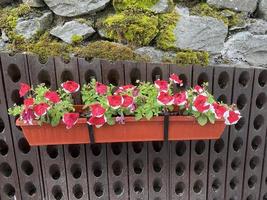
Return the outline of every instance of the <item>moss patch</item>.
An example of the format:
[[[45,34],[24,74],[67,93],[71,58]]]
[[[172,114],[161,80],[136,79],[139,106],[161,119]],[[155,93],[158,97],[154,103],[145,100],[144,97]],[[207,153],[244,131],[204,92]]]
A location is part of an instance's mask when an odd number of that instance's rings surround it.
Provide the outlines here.
[[[113,0],[113,5],[114,7],[117,11],[121,11],[126,10],[130,8],[135,8],[148,9],[154,6],[159,0]]]
[[[206,3],[200,3],[192,8],[191,10],[191,14],[194,15],[203,16],[207,16],[215,18],[224,22],[224,24],[230,27],[238,24],[241,23],[242,19],[241,18],[241,14],[239,13],[237,13],[228,9],[222,9],[222,10],[211,6]]]
[[[76,53],[79,57],[87,58],[85,59],[99,58],[106,59],[114,61],[123,60],[146,61],[147,61],[147,58],[143,57],[140,56],[132,51],[132,49],[126,46],[111,42],[105,41],[98,41],[91,43],[86,46],[82,46],[78,48],[74,48]]]
[[[197,65],[206,66],[209,64],[209,56],[208,52],[203,51],[199,51],[185,50],[187,51],[183,51],[177,52],[176,56],[174,60],[175,63],[180,64],[193,64]]]
[[[83,36],[75,34],[74,36],[73,34],[71,38],[72,44],[80,44],[83,40]]]
[[[158,32],[158,16],[154,15],[153,13],[146,10],[140,9],[130,9],[114,15],[109,17],[103,21],[103,28],[108,38],[124,43],[130,44],[132,46],[144,46],[149,44],[156,36]]]
[[[157,38],[157,47],[164,50],[170,50],[175,49],[175,47],[174,43],[176,39],[174,34],[174,30],[179,19],[179,15],[177,12],[173,11],[172,13],[162,14],[159,15],[159,34]]]

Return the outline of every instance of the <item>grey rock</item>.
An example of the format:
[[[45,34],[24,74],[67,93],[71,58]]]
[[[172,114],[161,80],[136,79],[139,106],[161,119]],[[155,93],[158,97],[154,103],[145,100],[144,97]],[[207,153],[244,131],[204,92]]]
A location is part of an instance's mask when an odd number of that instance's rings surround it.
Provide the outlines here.
[[[215,6],[219,8],[227,8],[232,9],[238,11],[250,12],[254,12],[256,10],[257,6],[257,0],[207,0],[207,4],[208,3]]]
[[[0,41],[0,51],[4,51],[7,50],[7,43],[5,43],[1,38]]]
[[[3,5],[8,4],[14,2],[11,0],[0,0],[0,5]]]
[[[179,15],[184,15],[189,16],[190,15],[189,8],[185,7],[176,6],[175,9],[178,14],[179,12]]]
[[[0,31],[2,32],[1,39],[2,37],[2,41],[7,42],[9,41],[9,39],[4,30]]]
[[[224,41],[227,35],[228,29],[223,22],[211,17],[188,16],[182,15],[178,21],[175,29],[174,30],[175,38],[176,36],[175,46],[180,49],[204,50],[210,52],[211,54],[215,54],[219,53],[223,48]]]
[[[267,34],[267,21],[260,19],[250,19],[247,25],[248,27],[248,31],[253,34],[255,34],[262,35]]]
[[[267,20],[267,0],[260,0],[259,6],[258,9],[260,18],[261,17],[266,20]]]
[[[62,26],[60,25],[54,28],[50,31],[50,34],[61,39],[62,40],[67,43],[72,43],[72,36],[74,35],[78,35],[83,37],[83,39],[85,39],[92,35],[95,31],[94,29],[86,24],[82,23],[78,23],[80,22],[73,20],[75,21],[71,21],[67,22],[63,25]]]
[[[110,1],[111,0],[44,0],[44,1],[48,6],[56,15],[70,17],[77,16],[81,15],[94,13],[98,11],[103,9]]]
[[[249,32],[241,32],[234,35],[225,43],[224,48],[222,52],[223,58],[238,62],[246,62],[250,64],[250,65],[259,66],[267,66],[267,35],[254,35]]]
[[[175,53],[171,52],[167,52],[154,48],[156,47],[145,46],[147,47],[142,47],[135,50],[135,54],[136,53],[143,56],[145,55],[145,56],[149,57],[152,62],[160,62],[165,61],[163,60],[167,58],[171,58],[175,57]]]
[[[34,17],[29,19],[19,18],[17,22],[17,24],[15,30],[17,34],[22,35],[25,39],[29,39],[33,37],[37,33],[45,31],[51,24],[53,20],[53,16],[52,12],[48,11],[47,11],[40,17]]]
[[[22,0],[23,2],[23,3],[27,4],[31,7],[41,7],[45,6],[44,2],[41,0]]]
[[[168,0],[160,0],[153,6],[152,6],[151,10],[157,13],[166,13],[170,8],[170,1]]]

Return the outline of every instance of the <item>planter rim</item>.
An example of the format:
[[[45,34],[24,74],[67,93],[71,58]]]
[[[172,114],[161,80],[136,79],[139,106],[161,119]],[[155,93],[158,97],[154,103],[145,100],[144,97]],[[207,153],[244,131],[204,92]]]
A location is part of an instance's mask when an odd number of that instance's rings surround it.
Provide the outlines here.
[[[142,122],[147,121],[158,122],[162,122],[164,118],[164,116],[157,116],[153,117],[149,120],[145,119],[137,120],[135,120],[135,117],[131,116],[126,116],[125,119],[125,123],[130,122]],[[194,117],[190,116],[170,116],[169,119],[170,122],[180,121],[181,122],[186,122],[190,121],[193,123],[197,123],[196,119]],[[19,126],[23,126],[21,127],[28,126],[34,126],[39,125],[37,121],[38,120],[33,120],[32,124],[25,124],[22,120],[18,119],[16,121],[16,125]],[[87,123],[87,119],[85,118],[79,118],[76,124],[83,124]],[[224,120],[222,119],[218,119],[215,121],[215,125],[217,123],[224,123]],[[65,124],[61,121],[59,125],[63,125]],[[43,123],[43,125],[51,125],[49,124]]]

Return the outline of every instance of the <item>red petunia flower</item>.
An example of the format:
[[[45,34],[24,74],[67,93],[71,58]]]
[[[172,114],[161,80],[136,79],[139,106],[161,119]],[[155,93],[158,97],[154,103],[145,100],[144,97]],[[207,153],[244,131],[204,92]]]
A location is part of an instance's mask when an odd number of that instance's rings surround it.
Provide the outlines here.
[[[33,109],[35,116],[40,117],[46,114],[49,109],[50,108],[48,104],[44,103],[42,103],[35,105],[33,108]]]
[[[113,93],[116,95],[118,95],[122,93],[122,92],[126,92],[135,88],[137,88],[133,85],[129,84],[127,85],[121,86]]]
[[[201,93],[204,91],[203,87],[202,87],[198,85],[195,86],[193,91],[200,94]]]
[[[66,93],[72,93],[76,92],[80,89],[80,85],[74,81],[67,81],[61,84],[61,85],[63,89]]]
[[[215,114],[216,119],[221,119],[224,115],[224,114],[227,110],[225,106],[221,105],[216,102],[212,104],[212,109]]]
[[[79,113],[66,113],[63,115],[63,119],[62,120],[64,124],[65,124],[67,129],[69,129],[73,127],[77,122],[79,117]]]
[[[122,107],[128,108],[132,106],[134,102],[134,101],[133,97],[132,97],[128,95],[124,95],[122,96],[123,98],[123,102]]]
[[[192,107],[194,111],[197,111],[203,113],[207,112],[210,108],[210,104],[207,102],[208,98],[208,97],[203,95],[199,95],[194,99],[193,106],[194,107]]]
[[[24,83],[20,83],[20,88],[19,93],[20,97],[22,97],[26,95],[30,90],[31,88],[28,84]]]
[[[34,118],[34,113],[32,109],[24,109],[22,113],[20,119],[24,121],[23,122],[26,124],[28,124],[32,125],[32,122]]]
[[[230,110],[226,111],[224,114],[225,124],[228,125],[233,125],[237,123],[241,117],[241,115],[239,111],[235,110],[236,111]]]
[[[177,74],[171,74],[169,79],[171,80],[169,81],[173,81],[175,83],[181,85],[179,86],[183,86],[183,82],[179,77]]]
[[[182,91],[184,92],[176,93],[174,96],[174,104],[180,106],[186,105],[188,96],[187,97],[187,93],[186,91]]]
[[[97,103],[96,104],[90,105],[90,106],[92,117],[102,117],[106,111],[107,110],[100,105],[102,104]]]
[[[53,103],[55,103],[55,104],[59,102],[60,102],[60,98],[57,92],[53,91],[47,91],[44,95],[45,98]]]
[[[157,80],[154,82],[157,89],[161,92],[167,92],[168,90],[168,82],[164,80]]]
[[[88,118],[90,119],[86,122],[90,125],[94,125],[97,127],[95,128],[100,128],[102,126],[106,123],[106,117],[104,116],[100,117],[94,117]]]
[[[123,104],[123,100],[122,96],[118,95],[111,95],[113,96],[109,96],[107,97],[108,101],[108,105],[112,107],[113,109],[117,109]]]
[[[97,82],[96,83],[96,91],[98,95],[105,95],[107,93],[108,87],[105,85],[101,83]]]
[[[28,98],[24,100],[24,105],[26,109],[29,108],[31,108],[32,107],[34,103],[34,99],[32,98]]]
[[[164,105],[164,106],[168,105],[172,105],[174,100],[174,99],[171,95],[166,92],[160,92],[158,96],[157,97],[157,101],[160,105]]]

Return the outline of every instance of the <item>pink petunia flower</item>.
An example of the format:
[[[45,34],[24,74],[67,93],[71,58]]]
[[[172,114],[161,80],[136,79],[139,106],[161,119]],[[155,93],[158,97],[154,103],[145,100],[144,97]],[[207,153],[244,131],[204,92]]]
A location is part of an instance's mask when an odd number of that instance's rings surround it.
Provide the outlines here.
[[[96,91],[98,95],[105,95],[107,93],[108,87],[105,85],[101,83],[97,82],[96,83]]]
[[[168,82],[164,80],[159,80],[159,79],[154,82],[154,83],[157,89],[161,92],[167,92],[168,90],[168,86],[169,88],[168,83]]]
[[[31,88],[28,84],[24,83],[20,83],[20,88],[19,93],[20,97],[22,97],[26,95],[30,90]]]
[[[109,96],[107,97],[108,101],[108,105],[112,107],[113,109],[117,109],[123,104],[123,100],[122,96],[118,95],[111,95],[113,96]]]
[[[34,99],[30,97],[30,98],[25,99],[24,101],[24,105],[26,109],[31,108],[33,107],[34,103]]]
[[[183,106],[186,105],[188,96],[186,91],[182,91],[184,92],[176,93],[174,96],[174,104],[179,106]]]
[[[133,97],[132,97],[128,95],[124,95],[122,96],[123,98],[123,102],[122,107],[127,108],[131,107],[133,105],[134,101]]]
[[[124,92],[126,92],[130,90],[132,90],[136,88],[134,85],[129,84],[127,85],[121,86],[113,93],[116,95],[118,95]]]
[[[106,111],[107,110],[100,105],[102,104],[97,103],[96,104],[90,105],[90,106],[92,117],[102,117]]]
[[[73,127],[77,122],[79,117],[79,113],[66,113],[63,115],[63,119],[62,120],[64,124],[65,124],[67,129],[69,129]]]
[[[224,116],[225,122],[225,124],[228,125],[233,125],[237,123],[241,117],[241,115],[239,111],[238,110],[232,111],[234,110],[229,110],[225,112],[223,118]]]
[[[80,87],[80,85],[74,81],[67,81],[61,84],[61,85],[63,89],[66,93],[74,93],[78,91],[79,91]]]
[[[210,108],[210,104],[207,102],[208,98],[207,96],[203,95],[199,95],[194,99],[193,103],[193,107],[191,108],[195,111],[199,111],[197,112],[203,113],[207,112]]]
[[[24,109],[22,113],[20,119],[24,121],[23,122],[26,124],[28,124],[32,125],[32,122],[34,118],[34,113],[32,109]]]
[[[172,105],[174,100],[174,99],[171,95],[166,92],[160,92],[158,96],[157,97],[157,101],[160,105],[164,105],[164,106],[168,105]]]
[[[216,120],[217,119],[221,119],[224,115],[224,114],[227,110],[225,106],[222,105],[217,103],[216,101],[215,103],[213,103],[211,108],[215,115]]]
[[[200,93],[204,92],[204,91],[203,87],[202,87],[198,85],[195,86],[193,91],[200,94]]]
[[[87,123],[90,125],[95,125],[97,129],[98,128],[99,128],[105,124],[106,122],[107,121],[105,116],[101,116],[103,117],[92,117],[88,119]]]
[[[177,84],[181,86],[183,86],[183,82],[179,77],[178,75],[173,73],[174,74],[171,74],[169,79],[171,80],[169,81],[172,81]]]
[[[60,98],[57,92],[53,91],[47,91],[44,95],[45,98],[55,104],[59,102],[60,102]]]
[[[48,104],[44,103],[40,103],[38,104],[33,107],[34,115],[38,117],[40,117],[46,114],[49,109],[50,108]]]

